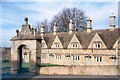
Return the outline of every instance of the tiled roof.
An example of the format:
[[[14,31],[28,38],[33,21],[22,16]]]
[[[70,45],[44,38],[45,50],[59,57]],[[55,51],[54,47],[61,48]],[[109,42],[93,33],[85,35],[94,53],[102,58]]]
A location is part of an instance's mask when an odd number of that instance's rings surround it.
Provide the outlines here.
[[[58,33],[55,35],[52,33],[48,34],[44,34],[44,38],[46,43],[47,43],[48,47],[50,48],[55,38],[55,36],[58,36],[63,46],[63,48],[67,48],[68,45],[74,34],[76,34],[77,37],[81,44],[83,48],[87,48],[89,45],[95,34],[98,33],[100,37],[103,41],[107,47],[108,48],[112,48],[114,44],[120,36],[120,29],[116,28],[115,30],[111,31],[108,29],[96,30],[92,30],[92,32],[88,33],[85,31],[74,32],[71,34],[67,33],[69,32],[64,32]]]

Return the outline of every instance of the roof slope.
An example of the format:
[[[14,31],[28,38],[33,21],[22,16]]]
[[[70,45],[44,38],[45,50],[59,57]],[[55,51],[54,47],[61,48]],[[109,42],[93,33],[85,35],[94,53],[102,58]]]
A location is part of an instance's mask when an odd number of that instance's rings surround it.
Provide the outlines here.
[[[58,36],[63,46],[63,48],[67,48],[68,45],[74,34],[76,34],[77,37],[81,44],[83,48],[88,48],[89,45],[92,39],[96,33],[98,33],[100,37],[103,41],[105,44],[107,48],[112,48],[115,42],[116,42],[120,35],[120,29],[118,28],[114,29],[116,30],[111,31],[108,29],[96,30],[92,30],[92,32],[88,33],[85,31],[74,32],[71,34],[70,34],[67,32],[62,32],[58,33],[55,35],[52,34],[54,33],[44,34],[44,38],[49,48],[51,48],[51,46],[54,40],[56,35]]]

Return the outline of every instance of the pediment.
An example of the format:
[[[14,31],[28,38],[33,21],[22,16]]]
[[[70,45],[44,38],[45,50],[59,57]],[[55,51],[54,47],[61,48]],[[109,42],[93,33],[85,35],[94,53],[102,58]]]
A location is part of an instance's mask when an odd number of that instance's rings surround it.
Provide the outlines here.
[[[78,44],[78,47],[76,48],[82,48],[82,46],[77,36],[74,34],[68,45],[68,48],[73,48],[73,44]]]
[[[59,37],[57,36],[56,36],[52,44],[51,48],[56,48],[56,46],[54,45],[59,44],[59,48],[63,48],[62,42],[61,41]]]
[[[98,33],[96,33],[92,39],[88,47],[89,48],[94,48],[94,43],[100,43],[101,44],[101,48],[106,48],[106,46],[104,42]]]

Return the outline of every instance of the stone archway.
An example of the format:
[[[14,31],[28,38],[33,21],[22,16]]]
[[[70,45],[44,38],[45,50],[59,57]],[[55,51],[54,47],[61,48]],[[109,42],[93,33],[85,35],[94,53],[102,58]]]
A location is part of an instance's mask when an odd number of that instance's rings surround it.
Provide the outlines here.
[[[17,34],[16,36],[11,39],[11,72],[14,73],[18,73],[22,67],[21,65],[22,59],[21,60],[22,54],[22,49],[25,45],[26,46],[29,48],[29,55],[30,53],[29,58],[30,56],[29,63],[29,72],[32,72],[37,73],[38,70],[39,72],[39,67],[40,63],[41,59],[40,61],[41,45],[41,40],[42,40],[40,36],[36,35],[36,29],[31,28],[31,27],[28,23],[28,18],[25,18],[25,23],[26,24],[22,25],[22,29],[19,33],[19,30],[16,30]]]
[[[20,45],[17,50],[17,54],[18,54],[18,72],[25,72],[25,71],[28,71],[26,69],[23,69],[23,66],[22,65],[25,59],[26,59],[26,57],[23,56],[29,55],[27,56],[27,60],[28,60],[27,62],[28,62],[28,64],[29,64],[30,57],[31,53],[29,47],[27,45]],[[29,69],[29,65],[25,65],[28,66]],[[26,54],[24,54],[25,52]],[[24,70],[24,71],[23,71]]]

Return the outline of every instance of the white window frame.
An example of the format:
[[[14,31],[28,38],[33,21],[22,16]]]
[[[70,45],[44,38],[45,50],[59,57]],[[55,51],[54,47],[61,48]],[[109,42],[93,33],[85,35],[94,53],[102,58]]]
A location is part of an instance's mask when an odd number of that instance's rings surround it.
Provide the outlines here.
[[[100,62],[101,63],[103,59],[102,60],[102,56],[97,56],[96,58],[96,62]]]
[[[58,43],[54,45],[56,46],[54,47],[59,48],[59,44]]]
[[[71,44],[73,45],[73,48],[78,48],[78,44],[76,43]]]
[[[77,56],[73,56],[73,60],[77,60],[76,61],[80,60],[80,56],[78,54]]]
[[[61,55],[56,55],[56,59],[59,60],[61,59]]]
[[[101,48],[101,43],[94,43],[94,48]]]

